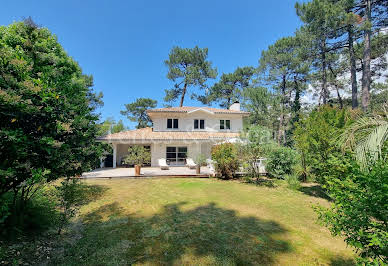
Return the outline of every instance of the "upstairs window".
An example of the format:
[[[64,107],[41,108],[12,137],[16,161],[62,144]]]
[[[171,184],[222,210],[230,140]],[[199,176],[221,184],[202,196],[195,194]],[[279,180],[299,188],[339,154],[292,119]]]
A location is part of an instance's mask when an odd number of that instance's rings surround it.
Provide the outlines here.
[[[199,120],[200,119],[194,119],[194,129],[204,129],[205,121],[203,119]]]
[[[178,119],[167,119],[167,128],[170,129],[178,129]]]
[[[230,128],[230,120],[220,120],[220,128],[221,130],[225,129],[229,130]]]

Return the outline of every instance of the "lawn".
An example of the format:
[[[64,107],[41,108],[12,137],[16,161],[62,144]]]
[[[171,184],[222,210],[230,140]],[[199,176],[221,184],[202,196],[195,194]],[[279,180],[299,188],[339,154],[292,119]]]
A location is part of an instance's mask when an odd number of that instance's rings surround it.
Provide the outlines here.
[[[101,187],[101,195],[87,205],[83,206],[79,217],[80,221],[75,223],[65,237],[63,256],[58,256],[53,263],[68,265],[195,265],[250,265],[254,264],[267,265],[336,265],[353,264],[354,255],[341,239],[332,237],[328,230],[316,223],[316,215],[310,206],[317,204],[329,204],[324,198],[308,195],[308,188],[304,192],[288,190],[283,184],[272,187],[247,184],[235,181],[222,181],[214,179],[170,178],[160,179],[96,179],[86,180],[88,185]]]

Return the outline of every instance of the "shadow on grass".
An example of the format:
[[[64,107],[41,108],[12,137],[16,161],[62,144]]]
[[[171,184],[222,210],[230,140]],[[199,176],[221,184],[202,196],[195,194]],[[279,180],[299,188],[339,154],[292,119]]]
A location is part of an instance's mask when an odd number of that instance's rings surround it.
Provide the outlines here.
[[[308,195],[311,196],[325,199],[329,201],[331,201],[331,198],[328,196],[320,185],[313,185],[309,186],[303,186],[299,188],[299,191],[303,192],[303,193]]]
[[[330,265],[335,266],[349,266],[356,265],[356,264],[355,260],[347,258],[343,258],[343,257],[336,256],[330,260]]]
[[[252,217],[238,217],[234,211],[218,207],[212,203],[189,210],[182,210],[183,203],[165,205],[159,213],[149,217],[137,217],[130,215],[125,215],[122,208],[116,203],[105,205],[84,217],[85,229],[82,238],[75,244],[66,248],[65,255],[57,264],[75,265],[84,264],[100,265],[111,264],[129,264],[138,263],[170,265],[175,263],[184,264],[198,264],[197,258],[206,264],[251,265],[255,264],[270,265],[275,263],[274,255],[293,251],[290,244],[280,238],[288,232],[274,221],[263,220]]]
[[[241,179],[243,183],[249,184],[253,184],[258,186],[262,186],[272,188],[278,187],[277,186],[274,180],[266,177],[262,178],[264,177],[254,178],[246,177]]]
[[[5,231],[9,236],[0,231],[0,264],[23,264],[28,262],[28,265],[38,265],[42,262],[47,262],[47,258],[53,256],[54,247],[58,246],[57,242],[61,240],[57,233],[55,221],[57,221],[59,214],[55,204],[54,194],[52,192],[54,188],[51,186],[48,191],[42,190],[38,191],[32,199],[28,202],[28,207],[20,218],[23,223],[23,227],[13,227],[5,223],[3,224]],[[99,185],[92,185],[81,182],[79,191],[81,200],[80,205],[85,205],[93,201],[100,199],[109,188]],[[11,230],[15,230],[18,234],[12,239]]]
[[[92,185],[82,182],[81,185],[81,189],[80,191],[82,195],[82,204],[85,205],[96,200],[100,199],[108,189],[108,187],[101,185]]]

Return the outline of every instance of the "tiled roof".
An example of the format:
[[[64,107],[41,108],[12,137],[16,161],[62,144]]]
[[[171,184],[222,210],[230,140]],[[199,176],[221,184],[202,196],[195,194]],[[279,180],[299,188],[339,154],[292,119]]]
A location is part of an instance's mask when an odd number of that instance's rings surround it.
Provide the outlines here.
[[[171,131],[162,131],[164,132],[157,131],[153,131],[151,127],[140,129],[132,130],[111,134],[98,138],[98,140],[104,141],[108,141],[131,140],[137,141],[158,140],[192,140],[223,139],[234,138],[239,137],[240,133],[230,132],[203,132],[197,131],[193,132]]]
[[[147,111],[147,113],[166,112],[167,112],[188,113],[197,110],[203,110],[219,114],[240,114],[247,115],[250,113],[248,112],[242,111],[238,111],[226,109],[213,108],[209,107],[194,107],[184,106],[182,107],[175,107],[163,108],[151,109]]]

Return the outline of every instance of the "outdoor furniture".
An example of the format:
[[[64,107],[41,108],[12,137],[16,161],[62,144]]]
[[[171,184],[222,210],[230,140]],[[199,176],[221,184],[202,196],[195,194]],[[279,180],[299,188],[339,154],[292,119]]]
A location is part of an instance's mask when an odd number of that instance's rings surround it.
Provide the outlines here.
[[[213,172],[215,171],[214,164],[212,160],[211,159],[207,159],[207,161],[206,159],[207,165],[210,171]]]
[[[168,170],[169,168],[169,166],[168,166],[165,158],[160,158],[162,159],[158,159],[158,163],[161,170]]]
[[[187,166],[191,169],[195,169],[197,165],[198,164],[195,164],[192,158],[187,158],[186,161],[186,166]]]

